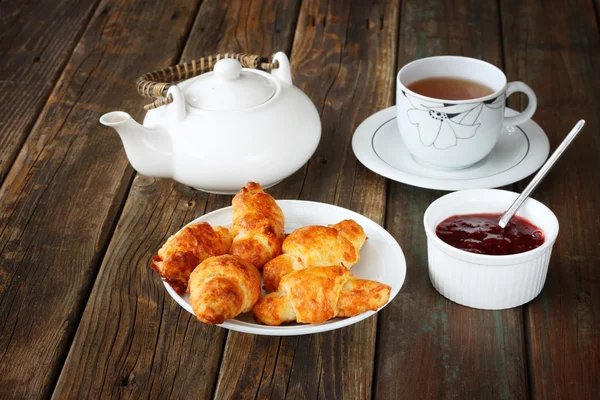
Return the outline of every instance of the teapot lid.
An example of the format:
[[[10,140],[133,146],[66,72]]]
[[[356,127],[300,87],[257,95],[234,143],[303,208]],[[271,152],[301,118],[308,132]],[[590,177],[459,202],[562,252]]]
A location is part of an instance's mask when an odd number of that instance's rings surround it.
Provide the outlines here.
[[[194,80],[186,90],[185,96],[188,104],[195,108],[215,111],[232,110],[236,111],[243,110],[263,104],[273,96],[276,90],[273,81],[260,74],[242,70],[242,66],[236,59],[222,59],[215,64],[214,71],[201,75]]]

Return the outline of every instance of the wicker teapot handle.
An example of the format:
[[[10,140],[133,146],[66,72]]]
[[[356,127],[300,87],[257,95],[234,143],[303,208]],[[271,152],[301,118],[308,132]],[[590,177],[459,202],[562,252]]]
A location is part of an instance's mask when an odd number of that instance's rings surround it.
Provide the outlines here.
[[[155,101],[144,106],[144,109],[149,110],[157,108],[170,103],[173,101],[173,97],[168,94],[168,90],[175,83],[213,70],[215,65],[220,59],[231,58],[238,60],[244,68],[251,68],[270,72],[273,69],[278,68],[278,63],[275,59],[269,62],[267,58],[257,55],[251,55],[243,53],[226,53],[205,57],[185,63],[167,67],[167,68],[145,74],[137,80],[136,86],[139,94],[143,96],[156,99]]]

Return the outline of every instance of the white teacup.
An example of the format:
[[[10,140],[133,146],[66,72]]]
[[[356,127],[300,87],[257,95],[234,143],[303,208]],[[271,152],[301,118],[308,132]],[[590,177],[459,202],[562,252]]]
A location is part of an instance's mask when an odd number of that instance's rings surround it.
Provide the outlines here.
[[[506,76],[500,69],[489,63],[476,59],[454,56],[439,56],[416,60],[404,66],[397,75],[396,109],[398,127],[405,145],[416,161],[426,165],[444,169],[460,169],[468,167],[484,159],[495,146],[504,125],[515,125],[522,124],[533,116],[537,106],[537,99],[532,89],[523,82],[507,82]],[[474,81],[491,88],[495,92],[485,97],[465,100],[447,100],[428,97],[415,93],[406,87],[419,80],[434,77],[448,77]],[[506,97],[515,92],[524,92],[528,97],[528,107],[518,115],[510,117],[504,117]]]

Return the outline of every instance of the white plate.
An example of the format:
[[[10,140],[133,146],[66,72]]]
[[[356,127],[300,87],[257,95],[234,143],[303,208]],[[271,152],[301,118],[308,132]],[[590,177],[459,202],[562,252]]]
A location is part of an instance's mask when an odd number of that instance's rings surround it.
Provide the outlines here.
[[[395,107],[390,107],[371,116],[360,125],[354,134],[352,142],[353,151],[360,162],[376,173],[396,181],[419,187],[442,190],[458,190],[480,188],[495,188],[513,183],[530,175],[542,166],[549,154],[549,142],[543,130],[532,120],[514,127],[505,127],[496,146],[486,158],[475,165],[466,169],[450,171],[426,167],[416,162],[405,147],[397,128]],[[510,116],[518,114],[514,110],[506,108],[505,115]]]
[[[397,295],[405,279],[406,271],[406,263],[402,250],[394,238],[383,228],[371,220],[355,212],[339,207],[323,203],[291,200],[278,200],[277,202],[283,211],[285,218],[285,232],[289,233],[298,228],[309,225],[322,225],[333,224],[345,219],[352,219],[362,226],[368,238],[360,251],[361,259],[350,271],[359,278],[375,280],[391,286],[390,301]],[[336,318],[320,324],[287,324],[283,326],[268,326],[259,324],[255,321],[251,312],[240,315],[234,319],[226,321],[219,326],[232,330],[241,332],[264,335],[283,336],[308,334],[333,330],[356,323],[373,315],[374,311],[369,311],[362,314],[348,318]],[[214,226],[220,225],[230,227],[232,219],[232,207],[227,207],[207,214],[194,220],[190,224],[205,221]],[[180,296],[165,282],[164,284],[169,294],[174,298],[176,302],[189,312],[193,314],[188,294]]]

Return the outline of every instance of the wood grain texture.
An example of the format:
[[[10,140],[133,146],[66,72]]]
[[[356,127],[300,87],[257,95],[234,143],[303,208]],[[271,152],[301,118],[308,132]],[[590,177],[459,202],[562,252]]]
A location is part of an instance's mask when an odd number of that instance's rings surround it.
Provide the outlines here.
[[[375,394],[377,398],[411,399],[416,398],[483,398],[506,399],[526,398],[527,392],[525,347],[521,309],[491,312],[472,309],[450,302],[437,293],[429,281],[427,269],[427,244],[422,219],[427,206],[445,192],[426,190],[392,182],[387,201],[386,226],[405,250],[408,268],[405,284],[395,301],[381,312],[379,317],[377,364],[375,378]],[[405,1],[401,12],[399,54],[399,67],[417,58],[447,54],[464,55],[483,59],[496,65],[502,66],[500,42],[499,14],[494,1]]]
[[[70,0],[64,1],[46,0],[30,2],[12,0],[0,2],[0,100],[0,167],[0,183],[3,181],[63,69],[99,0]]]
[[[180,307],[167,293],[159,277],[148,268],[148,261],[168,237],[190,221],[209,211],[231,205],[231,196],[211,196],[176,183],[169,179],[156,179],[137,174],[120,220],[107,252],[71,349],[54,393],[54,398],[113,398],[117,397],[150,398],[209,398],[213,393],[227,333],[225,329],[202,324]],[[258,1],[224,4],[219,1],[209,1],[202,4],[183,51],[182,61],[216,53],[230,51],[270,54],[278,50],[289,51],[300,2],[293,0],[284,2]]]
[[[597,69],[600,64],[600,37],[597,17],[592,0],[568,2],[554,2],[550,5],[540,1],[515,1],[501,2],[507,73],[509,80],[522,80],[532,87],[538,98],[538,108],[534,118],[546,132],[553,150],[579,119],[586,119],[587,126],[532,196],[554,210],[560,224],[560,232],[554,248],[545,286],[540,295],[526,306],[525,318],[529,351],[530,381],[532,398],[577,399],[596,398],[600,392],[600,269],[600,218],[598,212],[598,203],[600,199],[600,162],[598,158],[600,119],[597,111],[600,107],[600,80]]]
[[[0,184],[0,193],[0,398],[146,398],[371,398],[568,398],[594,398],[600,390],[600,294],[599,290],[600,222],[596,206],[600,198],[599,80],[596,70],[600,62],[599,0],[576,0],[572,2],[449,0],[349,2],[305,0],[265,1],[106,0],[21,2],[0,0]],[[291,53],[294,82],[314,100],[323,118],[323,139],[310,163],[268,192],[281,199],[305,199],[337,204],[357,211],[386,226],[403,247],[408,263],[407,281],[397,299],[376,317],[334,332],[300,337],[275,338],[239,334],[200,324],[171,300],[156,275],[147,268],[147,260],[170,234],[202,213],[230,205],[231,196],[210,196],[171,181],[134,175],[116,134],[96,122],[102,113],[122,108],[141,121],[143,100],[136,95],[133,82],[140,73],[211,53],[235,50],[268,54],[281,50]],[[525,308],[491,313],[469,309],[444,300],[429,284],[422,216],[428,204],[445,193],[385,181],[355,161],[349,142],[356,126],[372,113],[393,104],[395,74],[399,66],[417,58],[448,53],[479,57],[506,68],[509,79],[526,81],[538,95],[538,110],[534,118],[547,132],[553,149],[579,118],[585,118],[589,125],[533,195],[553,209],[562,224],[544,291]],[[524,97],[510,96],[511,107],[522,110]]]
[[[120,221],[108,249],[93,290],[53,396],[57,398],[114,398],[119,397],[144,398],[182,398],[192,395],[196,398],[205,398],[211,394],[222,352],[225,336],[223,329],[198,323],[168,295],[161,281],[148,266],[148,260],[172,233],[205,211],[207,196],[169,180],[161,180],[139,175],[134,181]]]
[[[384,179],[366,170],[358,163],[351,150],[351,138],[356,126],[372,113],[392,104],[397,38],[398,8],[394,1],[358,2],[354,3],[303,1],[292,51],[292,63],[294,82],[310,96],[321,113],[323,132],[320,145],[305,169],[270,190],[276,198],[298,198],[337,204],[357,211],[380,223],[384,220],[386,184]],[[355,325],[332,332],[298,337],[259,337],[231,332],[228,337],[214,398],[370,398],[375,351],[376,318],[372,317]]]
[[[0,191],[0,398],[37,398],[50,394],[70,345],[121,206],[133,176],[118,137],[97,122],[103,112],[116,109],[134,110],[134,116],[139,116],[141,102],[134,90],[135,79],[141,71],[172,63],[179,54],[192,22],[196,5],[187,1],[173,0],[165,4],[147,0],[131,2],[102,1],[92,18]]]

